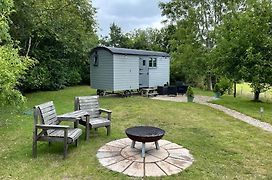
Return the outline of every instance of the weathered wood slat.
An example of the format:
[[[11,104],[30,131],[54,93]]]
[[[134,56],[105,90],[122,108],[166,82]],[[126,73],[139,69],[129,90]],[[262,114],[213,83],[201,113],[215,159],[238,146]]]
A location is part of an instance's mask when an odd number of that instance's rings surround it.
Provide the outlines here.
[[[40,107],[38,108],[42,110],[51,106],[54,106],[53,101],[49,101],[49,102],[44,103],[37,106],[35,107]]]
[[[53,114],[57,115],[56,114],[56,113],[55,109],[51,109],[53,110],[46,112],[42,112],[42,115],[44,118]]]

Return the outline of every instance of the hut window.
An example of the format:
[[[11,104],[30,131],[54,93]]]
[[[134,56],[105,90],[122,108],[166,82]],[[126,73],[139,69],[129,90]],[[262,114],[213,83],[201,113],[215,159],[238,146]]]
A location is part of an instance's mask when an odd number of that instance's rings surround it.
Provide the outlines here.
[[[152,67],[152,58],[150,58],[149,63],[149,67]]]
[[[96,51],[93,59],[93,66],[98,66],[98,55]]]
[[[147,65],[146,64],[146,60],[143,60],[143,66]]]
[[[157,67],[157,58],[153,58],[153,67]]]
[[[150,58],[149,63],[149,67],[152,68],[156,68],[157,66],[157,58]]]

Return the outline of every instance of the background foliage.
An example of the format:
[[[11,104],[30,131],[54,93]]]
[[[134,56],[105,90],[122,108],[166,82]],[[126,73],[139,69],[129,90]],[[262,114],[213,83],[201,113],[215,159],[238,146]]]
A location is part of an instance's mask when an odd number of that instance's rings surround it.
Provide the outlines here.
[[[13,47],[13,42],[9,33],[9,21],[10,21],[9,17],[13,10],[13,2],[9,0],[2,0],[0,3],[0,78],[0,107],[6,105],[18,105],[24,101],[24,97],[22,96],[21,92],[16,89],[17,85],[19,85],[18,81],[22,76],[31,64],[34,62],[27,57],[21,57],[19,54],[17,49]]]
[[[61,0],[57,1],[51,0],[22,0],[22,1],[14,1],[16,12],[11,15],[12,22],[11,29],[11,36],[17,41],[20,48],[20,53],[37,59],[38,63],[36,66],[29,70],[27,76],[22,81],[20,88],[24,91],[43,90],[54,90],[62,88],[65,86],[73,85],[84,82],[89,82],[89,51],[97,44],[96,25],[94,18],[95,10],[89,1],[85,0],[77,0],[73,1],[69,0]]]

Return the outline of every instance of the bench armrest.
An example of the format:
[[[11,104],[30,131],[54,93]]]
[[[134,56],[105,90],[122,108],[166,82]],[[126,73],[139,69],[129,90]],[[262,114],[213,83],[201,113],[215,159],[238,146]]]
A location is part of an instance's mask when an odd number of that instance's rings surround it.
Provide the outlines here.
[[[112,113],[112,111],[107,109],[100,108],[99,111],[102,112],[108,113]]]
[[[64,125],[48,125],[36,124],[35,127],[41,129],[46,129],[44,130],[49,129],[67,129],[71,127]]]
[[[106,109],[100,108],[99,111],[100,113],[104,112],[108,114],[108,115],[107,119],[110,120],[111,120],[111,115],[112,111]]]

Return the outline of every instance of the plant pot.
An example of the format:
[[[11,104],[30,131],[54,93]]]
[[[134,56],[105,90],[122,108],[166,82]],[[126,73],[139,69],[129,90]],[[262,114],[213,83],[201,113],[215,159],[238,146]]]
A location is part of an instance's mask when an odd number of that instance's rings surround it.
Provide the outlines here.
[[[190,96],[187,96],[187,102],[193,102],[194,97]]]
[[[221,94],[220,92],[215,92],[215,98],[220,98]]]

